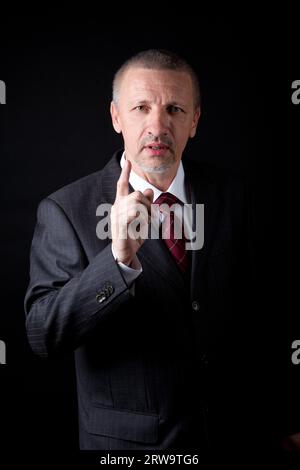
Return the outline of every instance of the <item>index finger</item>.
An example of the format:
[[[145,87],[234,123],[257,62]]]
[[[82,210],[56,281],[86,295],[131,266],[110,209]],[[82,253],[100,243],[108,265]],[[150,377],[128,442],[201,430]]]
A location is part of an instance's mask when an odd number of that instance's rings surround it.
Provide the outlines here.
[[[121,174],[117,183],[117,188],[116,197],[123,196],[127,196],[129,193],[129,177],[131,169],[131,163],[129,160],[125,160],[124,165],[122,169]]]

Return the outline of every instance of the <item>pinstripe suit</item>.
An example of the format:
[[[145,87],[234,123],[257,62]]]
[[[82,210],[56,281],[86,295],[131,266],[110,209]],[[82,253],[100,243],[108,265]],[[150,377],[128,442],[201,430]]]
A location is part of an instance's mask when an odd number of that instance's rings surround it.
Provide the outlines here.
[[[28,338],[34,352],[43,357],[75,351],[79,415],[80,449],[142,449],[199,448],[207,445],[207,378],[208,346],[213,352],[224,332],[224,314],[227,320],[230,307],[235,254],[241,223],[242,202],[239,185],[213,176],[207,171],[183,161],[193,203],[205,203],[205,242],[202,250],[191,253],[189,280],[185,280],[161,240],[147,240],[137,253],[144,270],[136,281],[134,296],[130,291],[112,254],[110,240],[99,240],[96,235],[96,210],[100,203],[114,203],[116,184],[120,174],[120,152],[116,152],[104,169],[79,180],[55,192],[40,203],[31,252],[30,282],[25,300]],[[214,324],[213,339],[208,334],[208,317]]]

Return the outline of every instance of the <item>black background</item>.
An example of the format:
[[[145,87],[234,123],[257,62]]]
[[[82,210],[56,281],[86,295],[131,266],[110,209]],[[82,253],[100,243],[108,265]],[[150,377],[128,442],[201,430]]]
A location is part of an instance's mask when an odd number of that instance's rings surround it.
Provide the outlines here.
[[[24,324],[23,300],[28,282],[29,254],[38,202],[50,193],[68,183],[102,167],[122,142],[112,129],[109,112],[113,74],[123,61],[140,50],[157,47],[168,48],[184,56],[198,72],[203,96],[203,110],[197,135],[185,151],[192,157],[246,176],[253,187],[252,208],[255,222],[253,236],[255,249],[257,290],[260,294],[257,308],[261,314],[261,323],[257,329],[265,335],[266,355],[260,359],[275,378],[270,400],[274,406],[276,428],[274,442],[274,452],[280,435],[290,431],[300,431],[299,378],[300,366],[291,366],[291,341],[300,338],[297,295],[297,242],[296,225],[298,213],[295,202],[297,194],[297,137],[300,115],[300,108],[291,104],[291,82],[298,78],[296,26],[290,19],[242,15],[237,19],[196,15],[159,18],[150,12],[122,22],[107,18],[60,20],[43,17],[18,16],[1,19],[0,44],[0,79],[5,81],[7,88],[7,104],[0,107],[0,137],[2,210],[1,231],[1,270],[0,338],[7,344],[7,365],[0,365],[1,450],[22,451],[22,461],[30,461],[41,452],[68,455],[77,448],[76,401],[74,391],[73,361],[70,356],[56,361],[44,362],[33,356],[27,343]]]

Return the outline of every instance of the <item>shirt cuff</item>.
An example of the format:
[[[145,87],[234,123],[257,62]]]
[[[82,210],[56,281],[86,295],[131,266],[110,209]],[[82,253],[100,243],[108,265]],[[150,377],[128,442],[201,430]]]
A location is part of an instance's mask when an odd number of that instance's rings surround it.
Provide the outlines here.
[[[142,272],[142,268],[141,264],[136,255],[135,255],[133,259],[130,267],[123,263],[119,261],[118,261],[113,249],[113,245],[111,245],[112,252],[113,256],[117,263],[121,271],[128,286],[130,286],[135,280]]]

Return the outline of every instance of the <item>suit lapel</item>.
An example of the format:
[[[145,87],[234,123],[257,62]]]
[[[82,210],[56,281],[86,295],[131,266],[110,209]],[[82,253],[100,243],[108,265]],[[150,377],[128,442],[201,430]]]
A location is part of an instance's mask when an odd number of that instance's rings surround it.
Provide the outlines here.
[[[120,161],[120,157],[122,153],[121,151],[117,151],[109,161],[103,169],[101,175],[101,181],[100,186],[102,190],[101,199],[101,203],[108,203],[113,204],[115,199],[117,182],[120,176],[121,172]]]
[[[184,279],[167,248],[162,240],[159,239],[155,240],[148,238],[139,250],[138,255],[143,264],[146,263],[150,266],[152,270],[157,272],[159,274],[168,282],[173,284],[175,288],[183,289],[184,285]]]

